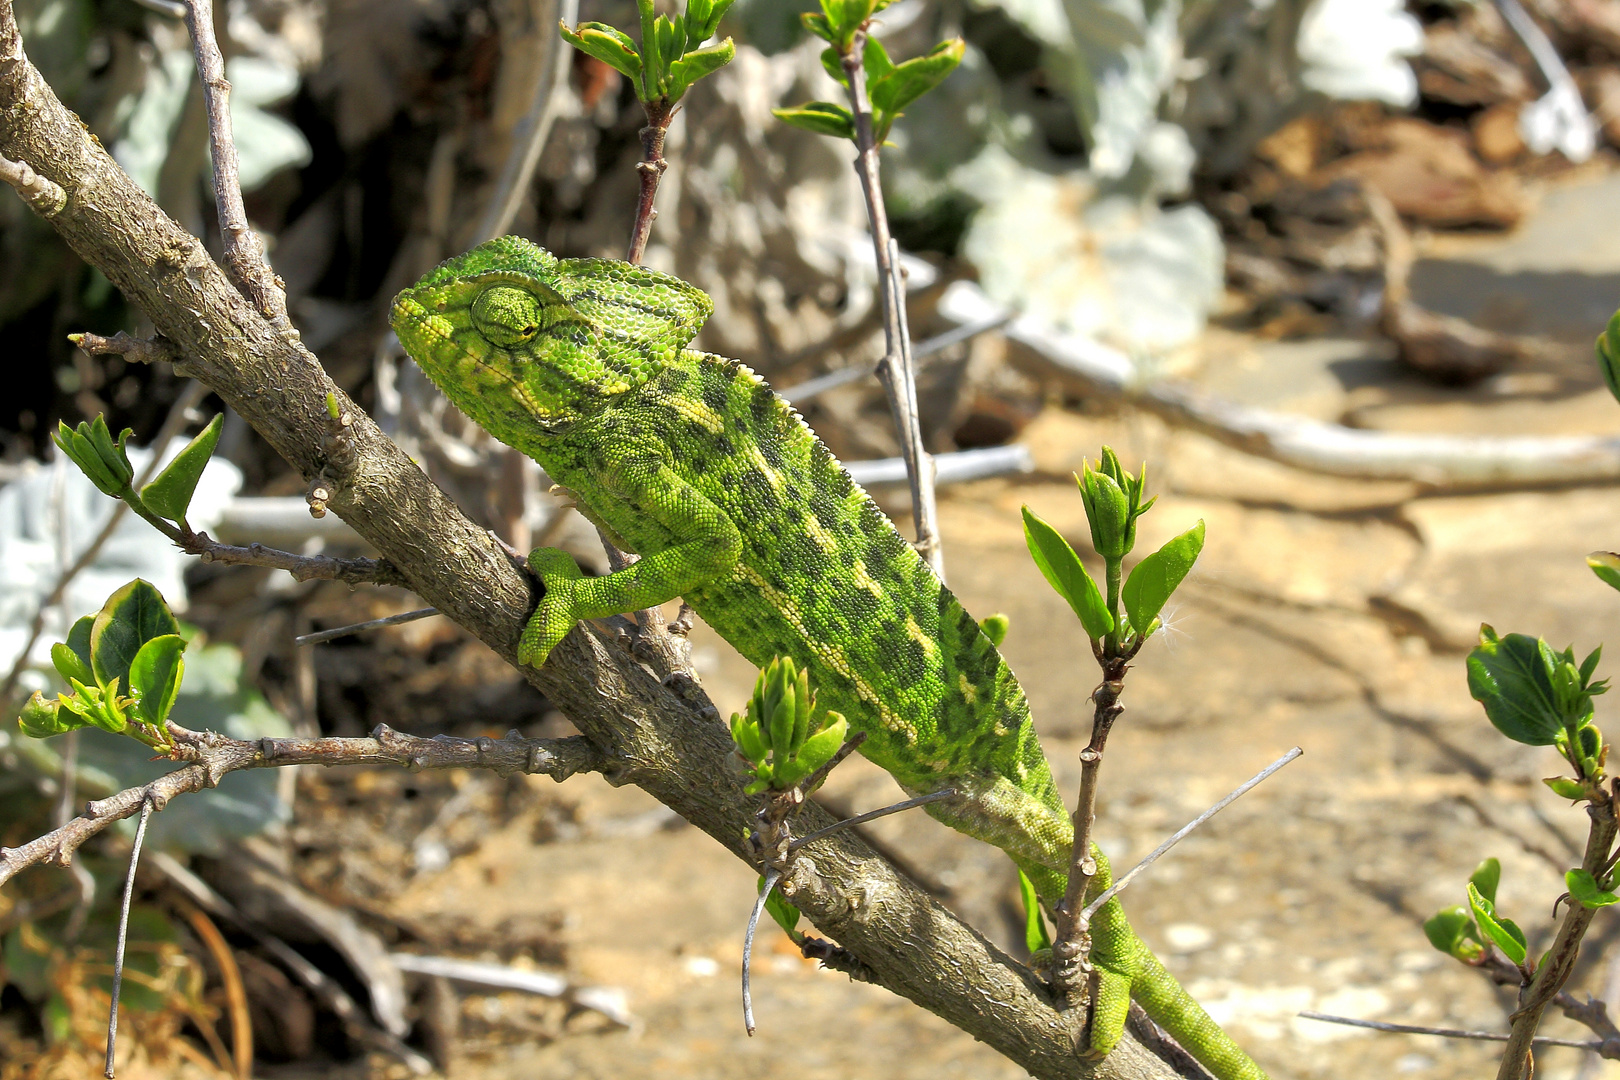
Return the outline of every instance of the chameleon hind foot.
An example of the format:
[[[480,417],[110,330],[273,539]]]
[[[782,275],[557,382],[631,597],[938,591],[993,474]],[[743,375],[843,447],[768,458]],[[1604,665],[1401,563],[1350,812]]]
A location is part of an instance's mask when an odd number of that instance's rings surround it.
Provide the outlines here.
[[[578,583],[584,580],[584,575],[569,554],[557,548],[539,548],[530,553],[527,560],[530,568],[541,579],[545,592],[536,610],[524,628],[519,642],[518,657],[520,664],[538,667],[544,664],[553,648],[570,632],[577,621],[575,595]]]

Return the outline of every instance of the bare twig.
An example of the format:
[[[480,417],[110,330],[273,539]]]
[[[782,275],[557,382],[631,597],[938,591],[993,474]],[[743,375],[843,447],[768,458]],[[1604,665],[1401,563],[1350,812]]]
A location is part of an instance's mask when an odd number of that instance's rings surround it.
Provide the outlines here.
[[[94,562],[103,547],[117,529],[129,507],[126,503],[118,501],[101,529],[70,566],[65,569],[37,609],[30,626],[30,633],[0,689],[0,707],[7,707],[22,672],[27,666],[29,656],[42,633],[49,610],[60,602],[73,581]],[[185,388],[168,413],[156,436],[149,444],[149,458],[132,485],[137,490],[148,482],[156,472],[166,447],[185,425],[189,411],[209,392],[207,386],[192,381]]]
[[[1455,1029],[1391,1023],[1337,1016],[1310,1011],[1303,1011],[1297,1014],[1302,1018],[1343,1025],[1397,1033],[1422,1034],[1458,1039],[1507,1042],[1510,1038],[1509,1034],[1474,1030]],[[1566,1046],[1597,1051],[1603,1045],[1597,1042],[1538,1036],[1533,1040],[1536,1045]]]
[[[1553,943],[1539,961],[1533,979],[1520,991],[1519,1008],[1511,1017],[1512,1029],[1497,1074],[1498,1080],[1522,1080],[1531,1074],[1531,1052],[1535,1035],[1546,1007],[1552,1003],[1572,972],[1582,939],[1597,910],[1572,901],[1566,909]],[[1588,802],[1590,829],[1582,868],[1600,879],[1618,832],[1612,790],[1601,803]]]
[[[1103,680],[1093,693],[1094,712],[1092,737],[1079,755],[1082,769],[1080,790],[1073,816],[1074,839],[1065,894],[1057,908],[1051,983],[1055,995],[1074,1003],[1080,994],[1090,946],[1088,927],[1081,911],[1098,867],[1091,842],[1101,761],[1112,725],[1124,708],[1119,701],[1128,664],[1124,657],[1098,657],[1103,664]]]
[[[533,103],[513,133],[513,144],[479,226],[475,243],[505,234],[510,228],[528,190],[541,154],[554,124],[569,76],[571,45],[558,33],[546,60],[546,67],[537,81]],[[571,27],[579,22],[579,0],[561,0],[558,12],[562,23]]]
[[[1230,804],[1276,772],[1303,754],[1302,748],[1296,746],[1180,829],[1126,873],[1115,880],[1114,884],[1088,903],[1081,913],[1082,922],[1087,923],[1104,904],[1124,890],[1134,878],[1188,835]]]
[[[885,354],[877,372],[888,397],[911,482],[912,507],[916,533],[916,546],[938,576],[944,580],[944,563],[935,503],[933,462],[923,443],[905,309],[906,298],[895,243],[891,235],[881,186],[878,150],[866,93],[863,57],[867,34],[864,30],[855,34],[850,50],[840,57],[856,129],[857,156],[855,166],[867,205],[878,274],[886,343]]]
[[[88,355],[117,355],[129,362],[147,363],[166,362],[178,364],[183,362],[170,343],[161,337],[137,338],[121,330],[110,338],[87,332],[68,334],[68,340]]]
[[[230,86],[225,76],[225,62],[215,35],[212,0],[186,0],[186,24],[192,40],[206,105],[217,212],[224,246],[224,258],[227,271],[263,316],[284,333],[295,333],[288,315],[283,284],[270,268],[261,242],[248,222],[240,186],[238,158],[234,140],[229,107]]]
[[[394,615],[295,637],[294,644],[301,646],[325,642],[363,632],[372,629],[402,624],[440,614],[437,608],[427,607]]]
[[[948,788],[925,795],[901,801],[882,808],[844,819],[831,825],[794,840],[788,846],[788,853],[793,853],[809,843],[844,829],[951,797],[956,794],[956,789]]]
[[[919,361],[931,357],[951,347],[1006,325],[1015,316],[1009,311],[979,321],[962,325],[918,344],[912,351],[913,361]],[[831,389],[877,374],[877,366],[852,365],[777,391],[779,396],[796,405],[809,400]]]
[[[750,974],[752,950],[760,917],[764,910],[770,893],[781,879],[781,871],[773,867],[767,870],[764,881],[750,915],[745,938],[742,963],[741,978],[743,1013],[746,1032],[750,1037],[754,1035],[756,1028],[752,1004]]]
[[[224,544],[214,540],[205,532],[175,530],[176,535],[170,537],[187,553],[199,556],[202,561],[231,565],[249,565],[285,570],[298,581],[321,580],[337,580],[351,585],[368,584],[408,586],[408,582],[388,560],[365,557],[343,558],[321,555],[303,555],[272,548],[256,543],[243,546]]]
[[[938,455],[932,459],[936,464],[935,487],[1016,473],[1034,472],[1034,461],[1027,446],[1020,443],[959,451]],[[910,474],[903,457],[844,462],[845,469],[856,482],[864,486],[909,482]]]
[[[648,122],[640,131],[644,159],[636,164],[639,180],[638,202],[632,232],[627,248],[626,261],[635,264],[642,263],[656,212],[654,204],[659,183],[669,165],[662,154],[669,125],[676,110],[665,98],[643,102]]]
[[[393,764],[415,769],[475,768],[492,770],[502,775],[514,773],[544,773],[560,780],[581,771],[600,771],[608,764],[602,752],[583,735],[554,740],[522,738],[515,730],[502,739],[437,736],[430,739],[407,735],[380,724],[368,738],[349,738],[236,740],[211,732],[194,732],[170,723],[168,731],[175,744],[174,757],[190,763],[149,783],[88,804],[84,813],[62,827],[16,848],[0,848],[0,886],[25,867],[46,862],[67,865],[80,846],[118,820],[134,815],[150,801],[159,810],[174,796],[215,786],[223,776],[236,770],[302,764],[324,765]]]
[[[49,180],[38,175],[25,163],[0,156],[0,180],[12,186],[37,214],[47,219],[54,217],[66,204],[66,194],[60,186]]]
[[[149,820],[155,805],[154,799],[149,796],[142,800],[139,820],[131,851],[116,938],[104,1075],[109,1080],[114,1080],[116,1043],[119,1005],[127,940],[128,921],[139,858]]]

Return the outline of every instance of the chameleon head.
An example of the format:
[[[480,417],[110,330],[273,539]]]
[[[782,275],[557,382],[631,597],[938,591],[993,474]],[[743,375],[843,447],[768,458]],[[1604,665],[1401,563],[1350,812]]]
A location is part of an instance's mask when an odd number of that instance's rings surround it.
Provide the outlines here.
[[[593,399],[626,391],[633,381],[609,362],[593,324],[560,293],[559,261],[548,252],[519,237],[502,237],[444,263],[395,298],[390,321],[406,351],[454,403],[484,428],[504,439],[541,437],[577,419]]]

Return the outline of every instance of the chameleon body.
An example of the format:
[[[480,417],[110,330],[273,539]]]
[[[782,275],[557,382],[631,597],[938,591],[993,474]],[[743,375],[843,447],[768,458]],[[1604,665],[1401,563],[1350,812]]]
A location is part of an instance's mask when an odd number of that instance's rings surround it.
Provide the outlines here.
[[[391,321],[405,349],[456,405],[495,437],[537,460],[617,546],[641,556],[631,567],[586,579],[566,552],[539,548],[529,558],[546,591],[519,644],[521,661],[538,665],[578,621],[634,611],[681,597],[744,656],[760,667],[781,654],[809,667],[819,700],[869,736],[861,751],[915,795],[955,786],[959,795],[926,807],[944,823],[1005,850],[1050,901],[1062,896],[1073,828],[1034,732],[1024,691],[981,628],[791,407],[742,363],[686,348],[713,308],[705,293],[673,277],[614,260],[561,260],[523,239],[504,236],[444,263],[396,298]],[[1091,957],[1101,976],[1087,1051],[1106,1055],[1122,1034],[1131,997],[1221,1080],[1263,1080],[1264,1075],[1195,1003],[1134,934],[1116,898],[1093,918]],[[1096,849],[1095,895],[1110,884],[1109,864]]]

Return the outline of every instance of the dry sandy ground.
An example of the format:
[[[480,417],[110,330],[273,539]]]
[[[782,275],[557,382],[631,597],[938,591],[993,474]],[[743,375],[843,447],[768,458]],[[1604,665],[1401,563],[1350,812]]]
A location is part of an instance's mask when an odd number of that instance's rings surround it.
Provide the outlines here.
[[[1500,906],[1543,944],[1554,927],[1548,911],[1583,832],[1582,817],[1538,783],[1559,768],[1552,752],[1508,744],[1467,696],[1462,658],[1482,621],[1589,650],[1616,626],[1620,598],[1589,575],[1583,556],[1620,543],[1620,502],[1613,488],[1460,496],[1423,494],[1409,485],[1330,480],[1256,460],[1148,419],[1081,415],[1052,408],[1025,433],[1040,466],[1034,477],[954,488],[941,503],[951,582],[971,611],[1012,616],[1005,652],[1030,694],[1044,743],[1065,790],[1074,790],[1095,670],[1073,616],[1042,581],[1024,553],[1017,508],[1027,502],[1084,548],[1083,509],[1068,473],[1107,441],[1131,464],[1147,457],[1162,499],[1143,524],[1143,551],[1203,517],[1209,544],[1163,635],[1134,666],[1105,765],[1099,841],[1117,865],[1130,863],[1226,791],[1296,743],[1306,755],[1179,847],[1125,897],[1136,927],[1185,984],[1277,1078],[1476,1077],[1495,1072],[1490,1045],[1358,1031],[1297,1018],[1299,1010],[1502,1031],[1510,999],[1429,946],[1419,924],[1438,907],[1462,902],[1466,874],[1485,855],[1503,859]],[[802,961],[775,930],[765,931],[756,984],[759,1036],[743,1036],[736,973],[755,874],[640,793],[582,776],[543,794],[572,805],[577,831],[538,845],[530,821],[517,821],[392,901],[410,919],[470,920],[493,927],[515,914],[558,919],[573,978],[623,987],[641,1026],[627,1033],[576,1022],[556,1041],[473,1048],[456,1074],[483,1077],[1014,1078],[1017,1067],[904,1001]],[[1620,432],[1620,409],[1598,388],[1553,391],[1522,380],[1464,394],[1421,391],[1395,377],[1346,389],[1343,364],[1384,363],[1359,342],[1264,345],[1215,336],[1201,377],[1224,392],[1262,404],[1407,430]],[[1019,939],[1014,871],[1002,855],[911,813],[873,826],[969,919],[1011,950]],[[709,689],[728,716],[745,694],[753,673],[716,638],[699,630],[696,652]],[[838,772],[829,794],[860,811],[885,804],[896,792],[883,773],[860,761]],[[1603,995],[1616,922],[1602,916],[1573,987]],[[1615,1063],[1582,1065],[1576,1050],[1549,1050],[1540,1077],[1620,1077]],[[470,999],[464,1007],[493,1016],[500,999]],[[1599,723],[1614,729],[1610,699],[1599,699]],[[1548,1033],[1584,1033],[1558,1016]]]

